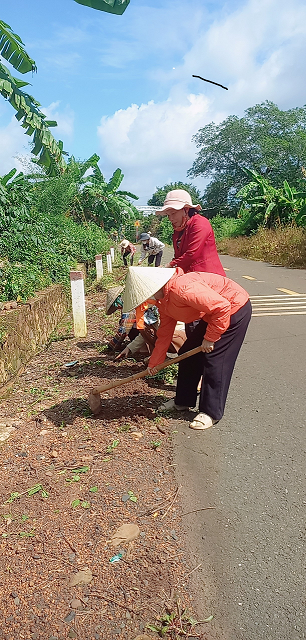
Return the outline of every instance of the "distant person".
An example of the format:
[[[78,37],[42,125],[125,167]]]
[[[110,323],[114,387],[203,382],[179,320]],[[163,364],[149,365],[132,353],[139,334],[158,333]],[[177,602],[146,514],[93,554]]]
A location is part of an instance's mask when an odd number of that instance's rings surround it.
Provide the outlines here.
[[[127,259],[128,256],[130,259],[130,263],[131,267],[133,265],[134,255],[136,252],[136,247],[130,242],[126,239],[123,239],[119,245],[121,248],[121,253],[123,260],[124,266],[128,266]]]
[[[165,248],[165,245],[155,237],[152,237],[150,233],[141,233],[138,242],[142,242],[142,247],[140,260],[138,262],[138,266],[148,257],[148,265],[153,265],[155,259],[155,266],[158,267],[160,266],[164,248]]]
[[[167,215],[173,227],[174,232],[172,237],[174,249],[174,258],[165,266],[170,267],[180,267],[186,273],[192,271],[213,273],[226,276],[218,255],[215,240],[213,229],[208,219],[198,213],[201,208],[199,204],[194,205],[188,192],[178,188],[167,193],[163,206],[160,210],[156,211],[156,215]]]

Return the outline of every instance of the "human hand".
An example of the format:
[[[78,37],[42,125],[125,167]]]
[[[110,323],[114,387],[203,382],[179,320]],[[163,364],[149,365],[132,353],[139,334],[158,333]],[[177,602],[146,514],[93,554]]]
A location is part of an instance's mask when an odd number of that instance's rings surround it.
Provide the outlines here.
[[[207,353],[211,353],[214,349],[214,342],[211,342],[207,340],[204,338],[202,342],[202,343],[201,347],[203,352]]]
[[[128,347],[128,345],[124,350],[115,357],[115,360],[120,360],[118,359],[126,357],[128,356],[130,351]]]
[[[140,265],[142,261],[143,260],[139,260],[137,264]]]
[[[168,262],[165,266],[164,264],[164,268],[172,268],[171,265],[170,261],[169,264]]]
[[[156,375],[157,372],[158,374],[158,368],[156,367],[152,367],[154,368],[147,367],[147,375],[152,376]]]

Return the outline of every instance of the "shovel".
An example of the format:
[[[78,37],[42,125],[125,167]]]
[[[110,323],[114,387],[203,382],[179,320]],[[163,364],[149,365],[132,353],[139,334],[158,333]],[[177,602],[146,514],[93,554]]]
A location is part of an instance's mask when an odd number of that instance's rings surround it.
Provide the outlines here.
[[[90,408],[93,414],[98,415],[102,410],[102,405],[100,395],[102,392],[107,391],[111,389],[134,381],[143,377],[148,376],[147,369],[145,369],[138,373],[131,376],[110,382],[110,383],[93,388],[89,396],[88,400]],[[202,351],[201,345],[185,353],[174,358],[170,358],[166,360],[161,364],[156,367],[157,372],[162,370],[168,366],[179,362]]]

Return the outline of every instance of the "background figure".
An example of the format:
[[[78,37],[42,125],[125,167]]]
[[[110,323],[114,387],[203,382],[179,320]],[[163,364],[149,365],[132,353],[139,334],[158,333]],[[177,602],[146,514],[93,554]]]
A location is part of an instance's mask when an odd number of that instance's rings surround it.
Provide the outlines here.
[[[163,243],[156,238],[148,234],[150,233],[141,233],[138,241],[142,243],[142,248],[140,260],[138,262],[139,266],[147,257],[149,265],[153,264],[155,259],[155,266],[158,267],[160,266],[163,253],[165,246]]]
[[[127,257],[130,256],[130,263],[131,267],[133,265],[134,255],[136,251],[136,247],[130,242],[128,240],[124,239],[120,244],[121,249],[121,253],[123,260],[124,266],[128,266],[127,261]]]
[[[177,189],[169,192],[166,197],[162,209],[156,212],[156,215],[167,215],[173,227],[174,232],[173,234],[174,258],[165,266],[170,267],[180,267],[185,273],[193,271],[214,273],[225,276],[225,273],[218,255],[215,240],[213,229],[208,219],[198,213],[201,208],[199,204],[194,205],[188,192],[184,190]]]

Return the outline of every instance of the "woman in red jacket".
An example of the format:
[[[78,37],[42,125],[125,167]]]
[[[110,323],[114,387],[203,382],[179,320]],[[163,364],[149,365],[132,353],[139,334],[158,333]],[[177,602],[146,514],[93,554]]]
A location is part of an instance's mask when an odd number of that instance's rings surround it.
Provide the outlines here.
[[[197,387],[202,375],[202,381],[199,406],[200,412],[189,426],[195,429],[206,429],[221,419],[223,415],[228,391],[236,360],[245,336],[251,316],[251,305],[248,294],[241,286],[226,277],[210,273],[196,272],[184,274],[181,269],[154,269],[148,274],[136,267],[129,269],[126,285],[124,303],[124,311],[128,311],[131,304],[135,306],[143,302],[143,297],[154,296],[157,301],[160,315],[160,324],[157,334],[157,340],[149,361],[148,370],[149,376],[156,373],[156,366],[164,361],[177,321],[188,323],[201,319],[181,349],[180,354],[201,345],[203,351],[179,363],[179,373],[176,394],[172,407],[181,410],[196,406]]]
[[[156,215],[167,215],[173,227],[174,232],[173,235],[174,257],[166,267],[181,267],[185,273],[193,271],[216,273],[224,276],[225,274],[220,260],[217,251],[213,229],[208,219],[198,213],[201,208],[199,204],[193,206],[190,194],[187,191],[180,189],[169,191],[166,197],[162,209],[156,212]]]

